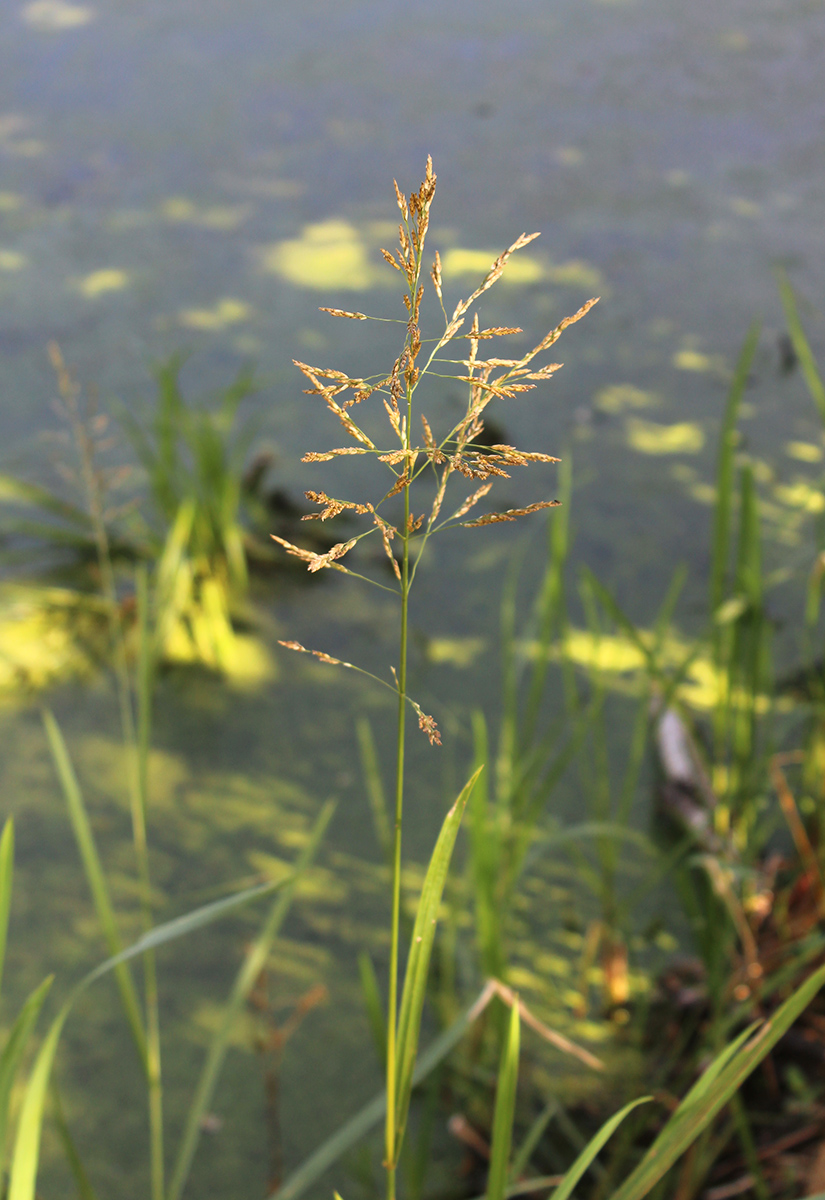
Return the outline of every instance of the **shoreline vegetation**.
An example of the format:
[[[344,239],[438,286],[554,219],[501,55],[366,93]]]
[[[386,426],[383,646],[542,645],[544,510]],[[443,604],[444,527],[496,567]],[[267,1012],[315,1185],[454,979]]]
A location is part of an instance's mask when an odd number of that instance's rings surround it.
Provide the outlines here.
[[[795,1200],[825,1192],[825,956],[822,815],[825,798],[825,682],[821,604],[825,529],[814,529],[815,546],[798,583],[800,669],[783,678],[776,663],[759,482],[737,430],[760,329],[749,330],[730,385],[719,441],[704,628],[692,639],[673,628],[687,570],[677,569],[651,628],[641,630],[592,571],[571,571],[571,457],[509,445],[496,422],[513,397],[552,383],[554,343],[597,302],[593,297],[524,352],[507,353],[520,329],[482,324],[483,297],[536,235],[521,234],[495,261],[469,298],[445,303],[440,257],[425,250],[436,179],[429,159],[423,183],[408,195],[394,185],[400,219],[398,247],[380,252],[402,287],[399,318],[322,308],[332,319],[396,323],[399,355],[364,378],[296,361],[343,443],[304,454],[308,474],[336,458],[351,464],[352,496],[331,497],[317,485],[300,505],[266,483],[271,461],[254,457],[237,415],[255,380],[244,370],[213,406],[187,404],[179,385],[180,357],[157,368],[157,407],[145,425],[121,413],[145,486],[136,496],[133,469],[105,466],[111,435],[107,417],[86,406],[57,345],[50,345],[79,501],[6,475],[0,478],[9,561],[46,563],[27,586],[30,654],[8,668],[10,682],[41,709],[44,733],[107,958],[72,988],[48,976],[5,1022],[0,1051],[0,1196],[35,1200],[43,1123],[48,1112],[81,1200],[95,1198],[95,1163],[107,1148],[77,1146],[52,1071],[74,1004],[105,975],[112,975],[143,1082],[148,1138],[147,1193],[151,1200],[178,1200],[195,1192],[189,1179],[240,1019],[252,1011],[277,1125],[278,1064],[293,1030],[325,997],[324,979],[315,979],[284,1024],[275,1025],[267,982],[277,937],[322,849],[335,804],[322,804],[290,866],[172,919],[159,922],[153,873],[154,815],[149,767],[158,678],[171,666],[205,669],[235,685],[258,686],[273,668],[248,589],[251,572],[342,572],[395,597],[399,654],[382,677],[292,637],[280,647],[367,678],[367,686],[391,691],[397,711],[393,744],[380,741],[365,714],[353,721],[387,890],[386,953],[364,946],[357,957],[363,1004],[386,1089],[358,1112],[341,1096],[339,1128],[298,1166],[272,1156],[267,1194],[285,1200],[334,1190],[343,1200],[538,1197]],[[520,614],[518,561],[504,580],[499,645],[503,696],[495,715],[471,704],[462,785],[451,798],[430,858],[411,889],[402,839],[418,797],[407,737],[424,735],[434,757],[448,735],[409,688],[410,603],[418,569],[430,540],[444,530],[533,520],[549,509],[545,568],[525,618]],[[129,940],[71,748],[48,704],[48,688],[66,676],[47,664],[65,650],[68,673],[99,669],[112,675],[120,724],[123,792],[131,828],[132,906],[141,934]],[[163,1034],[157,949],[254,903],[262,915],[212,1030],[185,1110],[170,1112],[163,1058],[176,1049]],[[779,280],[791,345],[825,429],[825,390],[788,281]],[[497,482],[529,466],[543,479],[559,463],[551,495],[545,482],[523,507],[497,507],[487,498]],[[465,409],[443,430],[419,407],[433,375],[464,387]],[[0,842],[0,982],[13,899],[14,823],[8,818]],[[563,782],[577,797],[577,820],[563,822],[553,802]],[[550,863],[564,861],[571,894],[562,903],[548,881]],[[384,486],[366,495],[365,455],[387,472]],[[663,911],[644,927],[639,912],[652,895]],[[643,832],[637,811],[654,796],[656,817]],[[381,549],[383,567],[359,552],[368,537]],[[542,931],[550,924],[560,934],[550,954]]]

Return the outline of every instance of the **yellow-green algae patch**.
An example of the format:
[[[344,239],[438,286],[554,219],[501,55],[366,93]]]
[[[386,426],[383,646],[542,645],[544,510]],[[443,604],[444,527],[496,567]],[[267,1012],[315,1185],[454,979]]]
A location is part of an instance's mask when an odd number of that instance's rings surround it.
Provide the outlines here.
[[[299,238],[282,241],[259,249],[258,258],[260,269],[264,272],[277,275],[298,286],[314,289],[363,290],[372,287],[383,276],[370,261],[363,235],[349,222],[342,219],[331,219],[324,222],[306,225]]]
[[[70,3],[65,0],[33,0],[21,9],[21,18],[34,29],[44,32],[57,32],[80,27],[92,21],[96,14],[90,6]]]
[[[72,678],[90,676],[108,642],[107,608],[102,600],[70,589],[8,585],[0,593],[0,695],[10,696],[41,689]]]
[[[655,407],[661,404],[661,398],[655,393],[643,390],[631,384],[614,384],[600,390],[594,398],[594,404],[596,408],[603,412],[611,414],[618,414],[630,409],[643,409]]]
[[[566,660],[583,669],[600,672],[607,682],[613,681],[620,690],[636,689],[646,670],[646,660],[641,648],[636,642],[621,634],[595,634],[588,630],[571,628],[565,639],[550,648],[549,653],[554,660]],[[713,710],[727,689],[727,678],[716,669],[708,655],[699,653],[691,662],[685,673],[684,681],[677,690],[678,697],[691,708],[702,711]],[[660,666],[670,668],[681,665],[687,658],[692,646],[674,633],[662,640],[658,658]],[[527,658],[533,658],[541,651],[538,642],[524,642],[520,650]],[[639,630],[639,637],[643,643],[652,647],[655,642],[653,631]],[[768,696],[757,696],[756,711],[767,712],[770,705]],[[731,698],[735,704],[738,698],[734,694]],[[720,620],[729,614],[720,614]]]
[[[110,267],[100,269],[90,273],[78,281],[77,286],[83,296],[90,299],[96,298],[109,292],[120,291],[128,287],[132,281],[129,273],[123,269]]]
[[[187,328],[209,332],[220,331],[234,325],[247,321],[253,317],[255,310],[247,303],[234,297],[223,297],[210,309],[191,309],[182,311],[178,317],[179,323]]]
[[[819,489],[812,486],[808,481],[798,480],[791,484],[776,486],[773,491],[774,497],[781,503],[791,508],[804,510],[809,513],[819,513],[825,510],[825,497]]]
[[[4,249],[0,249],[0,271],[7,272],[16,272],[21,270],[27,266],[27,258],[22,254],[15,251]]]
[[[485,639],[470,637],[463,638],[435,638],[429,639],[426,645],[426,658],[431,662],[437,664],[448,664],[460,668],[470,667],[485,650]]]
[[[799,441],[791,441],[784,444],[784,448],[786,455],[803,462],[812,463],[816,463],[821,461],[823,457],[823,447],[814,443]]]
[[[201,228],[217,231],[230,231],[236,229],[247,220],[252,211],[251,205],[246,204],[202,206],[185,197],[173,196],[164,201],[159,208],[160,214],[164,219],[172,223],[189,224]]]
[[[649,455],[691,454],[700,452],[704,445],[705,437],[701,426],[694,422],[684,422],[668,425],[645,421],[639,418],[629,418],[626,425],[626,437],[628,445],[635,451]]]

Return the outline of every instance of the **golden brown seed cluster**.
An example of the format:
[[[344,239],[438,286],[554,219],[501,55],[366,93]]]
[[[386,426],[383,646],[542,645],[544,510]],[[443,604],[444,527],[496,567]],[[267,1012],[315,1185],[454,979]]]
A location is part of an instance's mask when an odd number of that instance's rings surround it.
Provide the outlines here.
[[[398,249],[380,251],[385,261],[405,278],[404,343],[388,374],[356,379],[336,370],[295,362],[310,384],[305,394],[320,396],[355,445],[306,453],[304,463],[326,462],[338,456],[372,454],[393,476],[388,489],[370,502],[332,498],[322,491],[306,491],[306,495],[320,510],[304,519],[329,520],[345,512],[371,516],[371,526],[362,533],[320,555],[276,537],[288,553],[305,561],[311,573],[326,568],[349,571],[340,561],[365,537],[378,533],[400,589],[408,587],[428,539],[438,531],[458,525],[477,527],[512,520],[557,505],[556,499],[539,500],[522,508],[493,511],[465,522],[463,518],[489,493],[497,478],[510,478],[511,468],[558,461],[553,455],[502,444],[482,446],[485,410],[493,400],[505,401],[551,378],[561,363],[536,364],[535,360],[552,347],[566,328],[586,315],[599,298],[594,297],[552,329],[528,352],[518,357],[479,357],[480,342],[523,333],[518,327],[481,327],[475,311],[469,329],[464,329],[471,308],[502,275],[511,256],[540,235],[522,234],[495,259],[481,283],[468,298],[459,301],[449,316],[444,304],[441,260],[437,251],[429,273],[444,320],[443,332],[425,341],[421,331],[424,249],[436,184],[432,161],[428,157],[425,178],[418,190],[407,196],[394,184],[400,215]],[[418,412],[424,444],[413,444],[412,431],[416,394],[424,377],[435,369],[467,385],[467,405],[460,419],[439,440],[425,414]],[[378,446],[351,411],[373,397],[380,398],[395,445]],[[480,483],[447,518],[441,515],[448,485],[456,478]],[[428,480],[433,495],[428,512],[415,516],[410,509],[413,490],[424,489]],[[398,537],[413,560],[411,579],[404,580],[391,544]],[[434,723],[411,701],[431,742],[440,741]],[[444,349],[452,342],[469,342],[469,349],[453,360],[447,357]],[[354,320],[372,319],[367,314],[323,307],[331,315]],[[405,517],[392,519],[392,499],[403,494]],[[323,661],[335,661],[314,651]],[[386,504],[391,514],[379,512]]]

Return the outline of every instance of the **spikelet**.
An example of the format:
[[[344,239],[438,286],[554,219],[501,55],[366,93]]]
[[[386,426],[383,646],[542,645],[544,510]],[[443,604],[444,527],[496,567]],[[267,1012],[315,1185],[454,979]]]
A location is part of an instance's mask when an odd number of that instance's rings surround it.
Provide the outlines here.
[[[408,220],[408,208],[406,199],[401,192],[395,179],[393,181],[398,206],[405,221]]]
[[[441,745],[441,737],[434,718],[424,713],[418,703],[413,700],[409,700],[418,718],[419,729],[426,733],[431,745]]]
[[[401,574],[399,566],[391,547],[391,542],[397,533],[396,528],[388,523],[377,513],[373,511],[373,518],[375,523],[381,534],[385,552],[391,564],[397,579],[401,581]]]
[[[301,461],[306,463],[328,461],[337,456],[342,456],[359,455],[369,453],[366,448],[356,447],[347,447],[343,448],[338,448],[325,452],[308,452],[302,457]]]
[[[524,508],[507,510],[503,512],[495,512],[487,514],[472,521],[461,523],[467,528],[478,527],[501,522],[512,521],[522,516],[544,509],[558,506],[561,501],[554,500],[535,503]]]
[[[375,445],[371,440],[352,420],[346,411],[336,403],[334,396],[347,387],[349,383],[341,384],[337,387],[326,387],[320,383],[321,372],[315,368],[298,360],[292,361],[313,384],[313,389],[308,390],[306,394],[318,394],[322,396],[330,409],[339,419],[346,430],[353,438],[371,449],[375,449]],[[348,378],[342,375],[343,380]]]
[[[456,520],[464,515],[481,499],[492,489],[494,483],[488,482],[483,485],[465,499],[461,506],[452,514],[449,520]]]
[[[431,271],[431,276],[439,301],[443,301],[442,292],[442,266],[439,252],[435,251],[435,259]]]
[[[319,311],[328,313],[334,316],[356,320],[366,320],[370,318],[367,315],[360,312],[355,312],[329,307],[320,307]]]
[[[564,319],[546,335],[544,339],[522,360],[524,364],[555,343],[564,331],[564,330],[584,317],[601,298],[594,297],[585,302],[577,312],[571,316]]]
[[[392,254],[385,249],[381,247],[380,252],[386,262],[398,271],[402,270],[401,266],[396,261]]]
[[[298,642],[293,640],[282,640],[278,639],[278,644],[288,649],[298,652],[309,654],[317,658],[322,662],[327,664],[340,666],[351,669],[358,670],[353,664],[333,657],[325,652],[308,649]]]
[[[286,549],[287,553],[307,563],[308,571],[314,573],[322,569],[330,567],[344,571],[347,570],[335,560],[342,557],[357,544],[357,538],[344,543],[335,544],[329,551],[322,555],[294,545],[281,537],[273,534],[271,538]]]
[[[524,233],[517,238],[515,242],[504,251],[495,259],[483,281],[467,300],[461,301],[454,311],[453,318],[460,316],[467,312],[474,302],[500,278],[511,255],[537,238],[541,235],[537,232],[528,235]]]
[[[442,477],[434,499],[428,523],[431,528],[437,519],[441,509],[443,502],[449,477],[452,471],[452,464],[449,460],[442,473]]]
[[[479,329],[473,333],[460,335],[466,338],[473,337],[477,339],[487,339],[498,336],[513,335],[522,333],[523,329],[519,327],[491,327],[484,329]]]
[[[404,471],[399,476],[394,486],[384,496],[383,500],[387,500],[403,491],[408,485],[410,481],[410,477],[409,468],[405,467]]]
[[[372,506],[349,501],[344,501],[328,497],[325,492],[306,491],[305,496],[308,500],[325,506],[323,511],[319,513],[312,513],[301,517],[302,521],[319,519],[323,521],[334,517],[346,510],[351,510],[358,514],[365,514],[371,511]]]

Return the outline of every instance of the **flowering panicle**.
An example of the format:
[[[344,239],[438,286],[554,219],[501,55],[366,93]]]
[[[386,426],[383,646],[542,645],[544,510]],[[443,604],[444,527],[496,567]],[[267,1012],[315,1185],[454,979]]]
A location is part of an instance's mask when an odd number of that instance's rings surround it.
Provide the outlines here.
[[[423,255],[437,180],[429,158],[423,183],[407,197],[394,183],[400,217],[398,245],[394,251],[380,250],[384,260],[404,277],[404,343],[388,374],[358,379],[335,369],[317,367],[295,360],[310,385],[305,394],[320,396],[355,444],[303,455],[303,463],[326,462],[334,458],[370,454],[392,474],[391,485],[372,501],[346,501],[329,496],[323,491],[307,491],[305,496],[320,508],[302,519],[327,521],[346,513],[371,516],[371,529],[320,554],[276,538],[287,553],[304,561],[311,573],[327,568],[349,572],[341,561],[364,537],[378,533],[404,605],[425,545],[434,532],[461,524],[469,529],[512,520],[557,505],[556,499],[542,499],[526,506],[491,512],[467,521],[462,520],[492,489],[497,479],[510,479],[512,468],[560,461],[541,450],[526,451],[505,443],[485,445],[485,413],[489,403],[508,401],[550,379],[562,363],[535,364],[536,358],[555,344],[565,329],[585,316],[598,300],[592,298],[548,332],[531,350],[521,356],[479,355],[479,346],[496,338],[522,335],[522,329],[514,326],[482,326],[474,310],[469,330],[463,328],[474,305],[502,276],[510,258],[540,235],[523,233],[494,260],[478,287],[449,313],[444,307],[442,262],[437,251],[429,274],[444,318],[444,332],[425,343],[421,327]],[[435,363],[446,367],[455,382],[467,385],[467,406],[454,426],[438,438],[424,413],[419,413],[424,444],[412,444],[413,399],[421,382]],[[446,493],[454,476],[481,484],[446,517],[441,517]],[[414,517],[410,509],[411,488],[426,487],[425,473],[434,491],[428,513]],[[393,445],[378,444],[373,424],[377,408],[364,403],[374,396],[380,397]],[[422,729],[434,744],[440,741],[434,722],[410,699]],[[405,517],[393,522],[378,511],[402,495]],[[458,337],[470,350],[452,361],[441,356],[444,347]],[[370,319],[367,314],[327,307],[320,310],[333,316],[358,321]],[[402,546],[401,565],[391,543],[397,538]],[[353,418],[356,405],[369,429]]]

